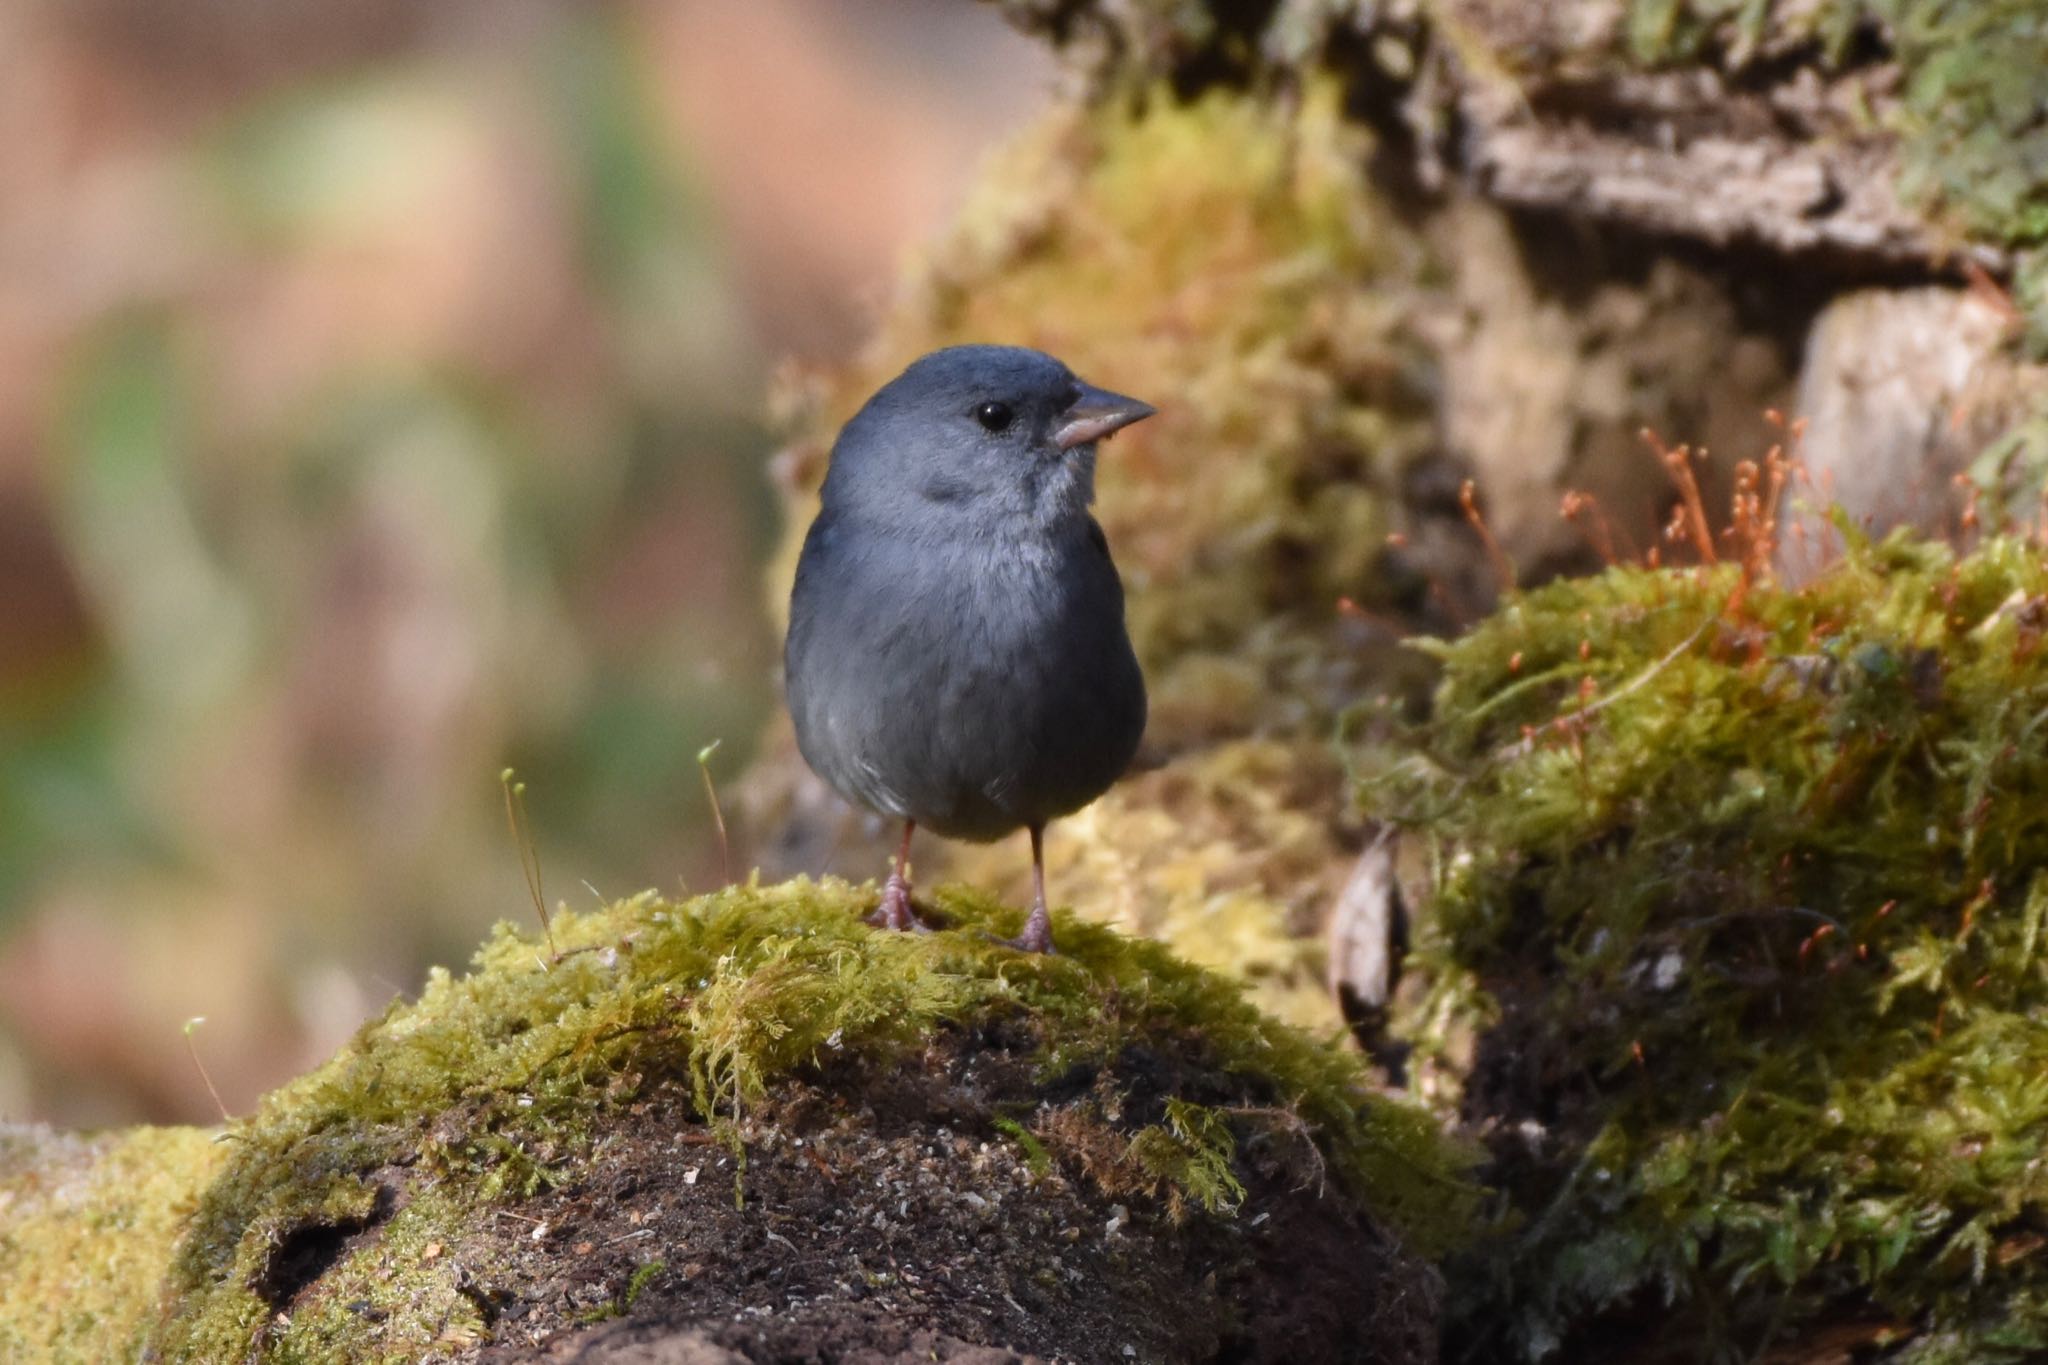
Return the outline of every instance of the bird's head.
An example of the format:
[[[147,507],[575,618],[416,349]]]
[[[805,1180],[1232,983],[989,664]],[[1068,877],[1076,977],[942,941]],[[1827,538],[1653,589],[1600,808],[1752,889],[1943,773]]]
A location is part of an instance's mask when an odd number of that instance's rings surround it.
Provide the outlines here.
[[[1093,499],[1096,442],[1156,411],[1148,404],[1086,384],[1051,355],[1020,347],[969,345],[927,353],[875,394],[844,428],[833,450],[824,493],[827,504],[902,523],[975,515],[1001,527],[1027,523],[1046,526],[1082,517]]]

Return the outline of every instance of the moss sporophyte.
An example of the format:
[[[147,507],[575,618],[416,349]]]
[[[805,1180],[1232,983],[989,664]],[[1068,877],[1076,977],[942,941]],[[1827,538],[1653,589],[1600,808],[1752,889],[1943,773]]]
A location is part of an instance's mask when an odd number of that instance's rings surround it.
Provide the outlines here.
[[[1871,545],[1853,537],[1841,563],[1799,591],[1745,578],[1741,565],[1659,571],[1627,567],[1521,594],[1462,639],[1429,647],[1444,669],[1432,720],[1358,758],[1365,804],[1433,849],[1402,1027],[1418,1053],[1421,1086],[1448,1114],[1485,1125],[1500,1193],[1490,1236],[1449,1263],[1454,1341],[1489,1358],[1545,1358],[1575,1342],[1621,1346],[1651,1327],[1635,1310],[1653,1301],[1659,1341],[1694,1332],[1713,1351],[1751,1353],[1812,1322],[1851,1323],[1913,1362],[2026,1359],[2048,1349],[2048,1265],[2036,1227],[2048,1213],[2048,963],[2042,954],[2048,899],[2048,562],[2035,542],[1996,538],[1967,554],[1901,536]]]

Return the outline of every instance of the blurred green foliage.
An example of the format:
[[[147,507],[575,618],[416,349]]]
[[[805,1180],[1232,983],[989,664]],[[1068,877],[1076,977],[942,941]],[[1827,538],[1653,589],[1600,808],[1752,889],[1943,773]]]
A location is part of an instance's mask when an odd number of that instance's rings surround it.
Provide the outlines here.
[[[552,896],[581,895],[577,882],[668,886],[716,867],[696,752],[723,736],[716,776],[739,772],[767,706],[768,641],[753,570],[772,531],[757,355],[708,200],[655,104],[653,59],[619,10],[566,11],[495,49],[416,50],[286,81],[182,127],[109,171],[146,225],[70,333],[41,421],[40,489],[85,615],[83,659],[0,696],[0,932],[53,905],[97,905],[142,915],[180,902],[243,906],[249,932],[289,985],[296,963],[343,960],[409,980],[419,957],[457,950],[518,895],[518,862],[504,828],[495,775],[509,762],[525,775]],[[203,942],[152,969],[207,971]],[[221,980],[223,996],[275,998],[266,982]]]

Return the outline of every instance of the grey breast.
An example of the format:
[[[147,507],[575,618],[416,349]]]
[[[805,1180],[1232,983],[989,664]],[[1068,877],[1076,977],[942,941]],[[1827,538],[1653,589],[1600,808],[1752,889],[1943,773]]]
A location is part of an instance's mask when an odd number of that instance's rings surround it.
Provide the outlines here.
[[[1120,584],[1092,523],[1078,545],[982,542],[918,543],[869,534],[849,538],[823,517],[808,537],[792,602],[788,665],[791,709],[804,757],[843,796],[884,814],[911,818],[951,838],[986,839],[1075,810],[1100,794],[1127,767],[1144,727],[1144,686],[1124,628]]]

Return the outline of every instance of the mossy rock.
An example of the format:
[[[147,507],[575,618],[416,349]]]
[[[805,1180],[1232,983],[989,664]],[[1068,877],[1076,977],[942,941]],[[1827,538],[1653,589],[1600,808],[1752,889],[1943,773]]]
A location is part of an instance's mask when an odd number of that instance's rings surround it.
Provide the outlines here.
[[[796,882],[669,903],[649,895],[553,923],[553,948],[504,926],[463,977],[436,970],[417,1002],[395,1004],[332,1060],[216,1134],[146,1130],[94,1141],[16,1134],[0,1150],[0,1339],[8,1359],[214,1361],[605,1359],[653,1339],[695,1342],[715,1360],[809,1359],[828,1342],[891,1360],[981,1345],[1081,1359],[1425,1360],[1434,1357],[1436,1296],[1429,1260],[1458,1239],[1475,1206],[1459,1153],[1422,1113],[1379,1097],[1353,1058],[1263,1017],[1224,979],[1098,926],[1064,920],[1061,957],[1024,956],[991,941],[1021,916],[961,892],[942,895],[934,912],[955,927],[926,937],[874,931],[859,922],[873,890]]]
[[[1945,1362],[2041,1359],[2048,1342],[2048,1036],[2044,930],[2048,917],[2048,561],[2037,543],[1997,538],[1966,555],[1900,536],[1872,546],[1853,537],[1840,563],[1798,591],[1745,579],[1737,567],[1615,571],[1522,594],[1465,638],[1433,648],[1446,668],[1433,719],[1404,741],[1359,754],[1367,805],[1413,830],[1434,853],[1402,1017],[1422,1091],[1488,1142],[1499,1199],[1488,1238],[1449,1265],[1451,1341],[1477,1359],[1800,1359],[1826,1345],[1841,1359]]]

